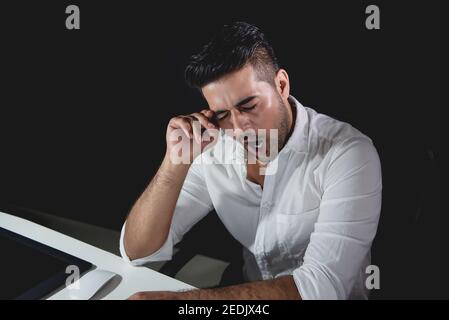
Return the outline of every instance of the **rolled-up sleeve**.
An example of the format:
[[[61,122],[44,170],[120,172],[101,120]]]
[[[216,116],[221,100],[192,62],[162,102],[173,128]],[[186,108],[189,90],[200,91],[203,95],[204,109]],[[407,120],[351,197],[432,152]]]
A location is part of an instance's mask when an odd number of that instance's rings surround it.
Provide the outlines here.
[[[133,260],[130,260],[124,248],[124,236],[126,221],[122,228],[120,238],[120,253],[124,260],[133,265],[141,265],[148,262],[161,261],[166,261],[171,259],[173,254],[173,246],[180,242],[185,233],[190,230],[193,226],[213,209],[212,203],[203,177],[201,164],[194,162],[191,166],[184,182],[177,201],[168,235],[164,244],[155,252],[149,256]]]
[[[353,138],[339,143],[335,148],[323,174],[323,193],[320,206],[320,212],[303,259],[303,264],[293,271],[293,278],[303,299],[348,299],[355,283],[359,278],[363,263],[370,251],[372,242],[376,234],[381,208],[381,193],[382,187],[381,168],[379,158],[375,148],[369,139]]]

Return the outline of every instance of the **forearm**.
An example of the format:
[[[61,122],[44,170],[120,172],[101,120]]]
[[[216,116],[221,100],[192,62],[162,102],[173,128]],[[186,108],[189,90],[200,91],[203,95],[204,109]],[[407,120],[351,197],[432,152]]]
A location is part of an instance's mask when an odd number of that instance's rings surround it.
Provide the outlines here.
[[[125,229],[124,240],[124,245],[126,252],[130,259],[134,259],[149,255],[159,249],[166,240],[169,230],[173,213],[175,208],[178,197],[189,168],[189,165],[174,165],[166,155],[156,174],[148,186],[133,206],[128,216]]]
[[[221,288],[198,290],[197,294],[199,299],[211,299],[254,300],[274,300],[278,299],[283,300],[296,300],[301,298],[292,276],[285,276],[270,280],[253,282]],[[184,293],[188,295],[189,291]]]
[[[220,288],[214,289],[201,289],[179,292],[141,292],[134,295],[129,299],[163,299],[196,300],[300,300],[301,298],[292,276],[284,276],[275,279],[248,283]]]

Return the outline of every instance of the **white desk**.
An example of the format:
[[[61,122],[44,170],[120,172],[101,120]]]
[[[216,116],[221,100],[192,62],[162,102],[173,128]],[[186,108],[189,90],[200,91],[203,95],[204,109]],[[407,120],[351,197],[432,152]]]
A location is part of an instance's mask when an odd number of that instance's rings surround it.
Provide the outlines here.
[[[193,289],[193,287],[180,281],[169,277],[145,267],[134,267],[123,261],[120,257],[88,244],[53,230],[24,219],[1,212],[0,213],[0,227],[4,228],[29,238],[92,263],[100,269],[108,270],[116,273],[121,276],[121,281],[114,289],[106,294],[102,299],[125,299],[134,293],[140,291],[149,291],[166,290],[173,291],[187,289]],[[49,299],[69,299],[68,290],[64,289],[49,297]],[[109,291],[106,285],[105,292]]]

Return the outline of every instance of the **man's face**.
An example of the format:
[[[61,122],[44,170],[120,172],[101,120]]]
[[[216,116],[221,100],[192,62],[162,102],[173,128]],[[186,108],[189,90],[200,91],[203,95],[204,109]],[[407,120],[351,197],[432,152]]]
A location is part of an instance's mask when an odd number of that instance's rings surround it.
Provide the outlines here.
[[[256,72],[252,66],[248,64],[244,68],[223,77],[202,87],[203,94],[208,103],[211,110],[215,112],[216,117],[220,129],[224,129],[228,135],[231,131],[234,138],[243,143],[246,149],[250,152],[256,155],[259,160],[261,157],[261,150],[266,150],[266,155],[270,155],[270,129],[276,129],[278,134],[278,148],[282,147],[288,134],[289,129],[288,106],[274,86],[268,82],[258,79]],[[266,133],[265,137],[260,133],[259,129],[265,129]],[[252,133],[256,133],[255,137]],[[246,143],[249,141],[253,143]]]

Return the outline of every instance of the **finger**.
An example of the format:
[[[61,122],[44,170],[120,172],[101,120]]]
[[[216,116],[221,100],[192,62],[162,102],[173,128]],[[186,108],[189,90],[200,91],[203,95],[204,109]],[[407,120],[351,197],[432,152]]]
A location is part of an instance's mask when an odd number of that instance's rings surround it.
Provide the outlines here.
[[[181,128],[186,136],[190,139],[192,138],[192,128],[190,123],[191,122],[185,119],[180,119],[175,121],[176,125],[177,123],[177,128]]]
[[[213,129],[216,129],[216,127],[209,119],[209,118],[202,113],[195,113],[190,116],[193,117],[202,126],[195,130],[195,127],[194,130],[193,129],[195,135],[196,134],[199,136],[199,140],[197,140],[200,144],[202,141],[202,136],[204,132],[205,131]],[[196,130],[199,130],[198,135],[196,132]]]
[[[188,138],[191,139],[192,137],[192,133],[191,135],[192,129],[192,128],[190,120],[184,117],[176,117],[171,120],[171,127],[177,129],[177,128],[181,128]]]
[[[211,123],[217,128],[219,127],[217,119],[214,111],[210,109],[209,109],[201,111],[202,115],[203,114],[207,117],[209,122]]]
[[[190,121],[192,128],[193,137],[195,141],[199,144],[201,144],[201,131],[202,126],[200,121],[195,117],[193,116],[189,116]]]
[[[183,117],[188,120],[191,126],[192,130],[193,139],[199,144],[201,143],[202,128],[205,126],[201,124],[205,121],[204,120],[200,120],[198,115],[194,116],[196,115],[191,114]]]
[[[213,110],[209,109],[205,109],[199,112],[203,114],[206,116],[206,117],[210,119],[214,114]]]
[[[207,116],[202,112],[198,113],[194,113],[190,115],[194,117],[200,121],[201,125],[202,125],[206,128],[214,128],[216,127],[211,121],[208,116]],[[206,113],[206,110],[202,110],[205,111]]]

